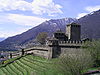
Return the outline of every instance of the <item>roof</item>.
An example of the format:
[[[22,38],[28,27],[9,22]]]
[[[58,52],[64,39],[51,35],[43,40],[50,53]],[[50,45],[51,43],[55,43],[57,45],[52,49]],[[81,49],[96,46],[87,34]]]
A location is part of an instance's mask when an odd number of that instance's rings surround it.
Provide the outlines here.
[[[48,40],[50,41],[55,40],[59,40],[54,37],[53,37]]]
[[[77,25],[81,26],[78,24],[73,22],[73,23],[68,24],[67,26],[72,25]]]
[[[65,33],[60,30],[58,30],[54,33]]]

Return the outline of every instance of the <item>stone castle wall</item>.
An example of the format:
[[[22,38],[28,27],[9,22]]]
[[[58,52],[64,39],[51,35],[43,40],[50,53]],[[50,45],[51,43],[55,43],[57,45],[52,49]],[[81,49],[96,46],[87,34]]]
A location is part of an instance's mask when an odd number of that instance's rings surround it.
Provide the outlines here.
[[[49,42],[48,46],[42,46],[44,47],[40,46],[35,46],[31,48],[26,49],[18,51],[19,52],[15,52],[9,55],[9,58],[13,58],[19,56],[26,55],[27,54],[31,54],[35,56],[39,56],[49,59],[58,57],[62,54],[64,54],[68,51],[70,50],[74,51],[72,50],[77,50],[81,48],[79,47],[81,47],[83,42],[81,41],[59,41],[61,42],[55,41],[57,42],[54,41],[50,43]]]

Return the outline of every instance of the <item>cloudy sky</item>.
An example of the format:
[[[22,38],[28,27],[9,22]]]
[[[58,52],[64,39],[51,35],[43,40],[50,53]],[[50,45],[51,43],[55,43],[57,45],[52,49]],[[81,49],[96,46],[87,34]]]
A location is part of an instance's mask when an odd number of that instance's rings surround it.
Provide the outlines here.
[[[45,20],[54,19],[64,18],[66,17],[79,18],[89,13],[100,9],[100,0],[0,0],[0,37],[6,37],[13,36],[17,34],[19,34],[26,31],[31,28],[38,25],[39,24],[45,21]]]

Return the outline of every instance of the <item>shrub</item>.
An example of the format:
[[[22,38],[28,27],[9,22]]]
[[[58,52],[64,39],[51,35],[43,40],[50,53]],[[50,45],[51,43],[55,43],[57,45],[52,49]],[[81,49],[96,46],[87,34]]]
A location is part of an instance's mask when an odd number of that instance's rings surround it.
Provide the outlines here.
[[[60,69],[58,70],[60,71],[65,75],[78,75],[82,74],[82,73],[93,65],[93,62],[90,54],[84,50],[75,50],[74,52],[74,49],[71,53],[70,51],[65,54],[61,55],[56,63],[57,64],[59,64],[55,67]]]
[[[91,55],[94,60],[94,62],[96,67],[99,66],[100,66],[100,40],[97,41],[87,42],[84,44],[84,48],[88,51],[89,51]]]

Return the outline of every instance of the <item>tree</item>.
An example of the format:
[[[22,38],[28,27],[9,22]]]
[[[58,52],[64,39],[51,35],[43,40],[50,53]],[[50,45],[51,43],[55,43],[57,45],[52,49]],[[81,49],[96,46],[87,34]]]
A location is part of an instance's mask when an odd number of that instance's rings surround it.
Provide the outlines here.
[[[47,33],[46,32],[42,32],[38,34],[36,38],[39,43],[41,44],[45,44],[47,36]]]
[[[88,51],[89,51],[91,55],[94,60],[95,64],[95,66],[100,66],[100,40],[95,41],[95,40],[91,42],[87,42],[83,45],[83,49],[84,48]]]
[[[61,55],[56,63],[57,64],[58,64],[56,68],[59,68],[59,72],[60,71],[65,75],[80,75],[84,73],[84,71],[90,68],[91,68],[91,67],[93,64],[93,62],[90,54],[84,50],[72,50],[74,51],[69,51],[65,54]]]

